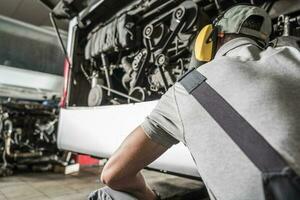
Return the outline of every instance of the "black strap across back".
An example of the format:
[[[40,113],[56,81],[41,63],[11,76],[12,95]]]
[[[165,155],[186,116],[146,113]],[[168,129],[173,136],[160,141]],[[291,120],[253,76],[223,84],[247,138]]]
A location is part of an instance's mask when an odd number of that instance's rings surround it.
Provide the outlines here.
[[[206,78],[201,73],[194,69],[189,71],[180,78],[179,81],[182,85],[201,105],[209,114],[238,146],[244,153],[257,167],[262,172],[264,185],[268,182],[272,182],[268,187],[271,186],[271,191],[265,193],[271,193],[266,195],[267,199],[274,199],[279,200],[283,199],[288,200],[293,200],[300,199],[300,179],[283,158],[247,120],[242,116],[217,92],[206,82]]]

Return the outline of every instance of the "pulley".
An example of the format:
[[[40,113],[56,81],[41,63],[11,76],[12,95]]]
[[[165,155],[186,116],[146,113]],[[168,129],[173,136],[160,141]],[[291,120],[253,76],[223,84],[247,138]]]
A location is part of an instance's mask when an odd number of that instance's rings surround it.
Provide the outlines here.
[[[145,101],[146,95],[146,93],[144,89],[140,87],[136,87],[134,88],[130,91],[129,96],[134,97],[132,98],[138,99],[142,102]],[[136,103],[134,102],[130,99],[128,99],[128,103]]]
[[[88,97],[88,106],[90,107],[99,106],[103,103],[104,99],[104,95],[103,90],[100,85],[95,85],[90,91]]]

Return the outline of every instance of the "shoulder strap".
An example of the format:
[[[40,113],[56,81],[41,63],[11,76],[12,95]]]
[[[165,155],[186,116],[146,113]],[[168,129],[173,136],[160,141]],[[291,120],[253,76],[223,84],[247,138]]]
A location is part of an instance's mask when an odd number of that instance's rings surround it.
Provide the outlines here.
[[[183,86],[202,106],[239,147],[252,162],[264,173],[279,173],[288,168],[287,164],[275,149],[252,127],[233,107],[212,88],[206,82],[206,78],[201,73],[196,70],[192,70],[183,76],[179,81]]]

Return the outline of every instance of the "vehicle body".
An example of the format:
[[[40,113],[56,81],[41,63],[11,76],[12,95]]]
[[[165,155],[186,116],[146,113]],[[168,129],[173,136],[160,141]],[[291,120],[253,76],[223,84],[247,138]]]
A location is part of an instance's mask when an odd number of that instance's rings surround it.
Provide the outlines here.
[[[35,26],[2,16],[0,16],[0,152],[1,156],[0,161],[0,177],[12,174],[15,169],[28,167],[34,170],[47,170],[52,168],[54,163],[62,163],[60,159],[62,152],[58,150],[56,145],[58,113],[58,104],[63,88],[63,70],[61,66],[64,64],[64,57],[58,44],[55,32],[49,29]],[[62,36],[66,42],[66,34],[62,33]]]
[[[63,84],[63,70],[60,66],[64,65],[64,57],[61,51],[54,31],[45,28],[39,27],[15,20],[0,15],[0,40],[1,44],[0,55],[0,96],[3,97],[38,100],[50,99],[54,96],[59,97],[61,96]],[[65,42],[66,40],[66,33],[62,34]]]
[[[176,80],[180,76],[189,69],[201,65],[192,59],[193,41],[199,30],[204,25],[211,22],[223,11],[238,2],[250,3],[255,1],[203,1],[199,0],[191,1],[175,0],[121,1],[98,1],[84,10],[76,17],[70,21],[68,41],[68,50],[71,66],[65,66],[65,77],[64,106],[61,110],[59,120],[58,144],[59,148],[79,153],[86,154],[101,158],[107,158],[113,153],[123,140],[135,127],[139,125],[155,106],[160,97]],[[274,36],[300,36],[299,27],[300,1],[286,2],[261,1],[257,4],[263,7],[269,11],[274,21]],[[199,176],[196,167],[188,150],[183,144],[176,144],[148,167],[160,170],[195,177]],[[279,14],[284,20],[278,19]]]

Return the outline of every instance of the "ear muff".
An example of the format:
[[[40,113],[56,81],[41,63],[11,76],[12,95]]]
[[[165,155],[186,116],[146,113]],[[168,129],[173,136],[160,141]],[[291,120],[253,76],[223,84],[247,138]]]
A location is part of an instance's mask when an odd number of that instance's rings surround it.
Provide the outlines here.
[[[195,51],[195,56],[198,61],[202,61],[207,62],[212,60],[216,51],[217,43],[218,32],[216,27],[215,27],[211,24],[209,24],[202,28],[202,29],[199,33],[196,39],[194,51]]]

